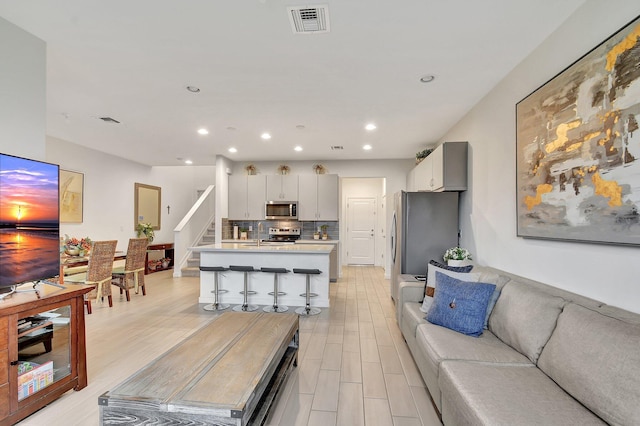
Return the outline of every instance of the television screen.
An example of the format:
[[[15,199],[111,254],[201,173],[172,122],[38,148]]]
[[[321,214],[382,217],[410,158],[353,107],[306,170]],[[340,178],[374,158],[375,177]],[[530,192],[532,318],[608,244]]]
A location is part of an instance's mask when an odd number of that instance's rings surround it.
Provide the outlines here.
[[[51,164],[4,154],[0,154],[0,287],[9,287],[17,284],[51,278],[59,275],[60,250],[59,235],[59,198],[58,194],[59,166]]]

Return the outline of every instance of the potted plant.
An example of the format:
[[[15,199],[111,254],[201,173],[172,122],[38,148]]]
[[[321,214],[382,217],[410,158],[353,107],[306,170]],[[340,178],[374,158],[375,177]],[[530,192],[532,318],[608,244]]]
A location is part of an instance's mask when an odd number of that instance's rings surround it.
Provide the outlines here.
[[[314,163],[313,168],[316,174],[323,174],[326,172],[326,168],[321,164],[315,164]]]
[[[240,240],[247,240],[248,238],[248,228],[244,227],[242,227],[238,230],[240,230]]]
[[[328,235],[327,233],[328,225],[326,224],[322,224],[320,228],[322,229],[322,238],[323,240],[327,240],[328,239]]]
[[[249,164],[245,166],[245,169],[247,173],[247,175],[255,175],[256,173],[257,168],[256,167],[254,164]]]
[[[154,237],[154,231],[152,225],[149,223],[139,223],[136,227],[136,233],[138,238],[142,238],[142,235],[146,236],[150,243],[153,241]]]
[[[416,153],[416,164],[418,164],[434,151],[434,149],[430,148],[428,148]]]
[[[467,249],[459,247],[454,247],[446,250],[446,251],[443,257],[444,261],[450,266],[464,266],[470,263],[472,257],[470,253]]]
[[[288,174],[290,170],[289,166],[285,165],[280,165],[278,168],[278,173],[280,173],[282,175],[288,175]]]

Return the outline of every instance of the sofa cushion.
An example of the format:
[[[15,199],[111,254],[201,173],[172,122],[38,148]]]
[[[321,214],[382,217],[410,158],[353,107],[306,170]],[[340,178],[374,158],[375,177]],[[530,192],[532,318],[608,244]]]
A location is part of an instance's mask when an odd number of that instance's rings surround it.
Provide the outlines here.
[[[582,425],[601,425],[605,423],[565,392],[541,371],[533,366],[519,366],[499,364],[485,364],[462,361],[446,361],[441,364],[439,380],[442,402],[442,419],[444,424],[467,425],[536,425]]]
[[[441,273],[451,277],[459,279],[468,282],[477,282],[480,274],[469,273],[473,267],[473,265],[469,265],[462,267],[449,267],[433,260],[431,260],[428,266],[427,275],[427,279],[425,282],[425,293],[421,310],[422,312],[427,313],[433,301],[433,297],[435,293],[435,287],[437,286],[436,273]]]
[[[516,280],[511,280],[505,285],[489,319],[489,328],[498,338],[525,355],[535,364],[541,352],[556,326],[556,321],[565,303],[564,299],[546,294],[540,290],[528,286]]]
[[[479,273],[479,277],[478,281],[486,283],[495,284],[496,288],[490,299],[487,307],[487,311],[484,323],[484,329],[488,329],[488,322],[490,315],[492,312],[504,286],[511,279],[507,276],[495,273],[495,272],[484,270]]]
[[[575,304],[568,304],[560,316],[555,330],[540,356],[538,364],[539,368],[583,404],[610,424],[637,424],[640,418],[640,325],[629,323],[600,314],[589,309]]]
[[[482,283],[465,282],[436,271],[436,278],[437,288],[433,302],[426,317],[429,322],[446,327],[464,334],[477,337],[482,334],[484,321],[488,303],[494,291],[496,286],[492,284]]]
[[[514,364],[531,364],[529,359],[504,343],[489,331],[485,331],[480,337],[476,338],[458,333],[448,329],[425,322],[417,325],[416,332],[416,337],[422,350],[426,352],[429,358],[434,360],[435,366],[445,360],[462,360]]]

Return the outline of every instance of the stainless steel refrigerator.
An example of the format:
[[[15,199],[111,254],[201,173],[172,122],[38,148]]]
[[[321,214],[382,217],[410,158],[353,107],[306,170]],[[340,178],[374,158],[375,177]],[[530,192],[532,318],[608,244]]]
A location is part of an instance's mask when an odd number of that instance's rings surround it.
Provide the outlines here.
[[[432,259],[442,262],[442,257],[446,249],[457,246],[459,238],[458,211],[458,192],[410,192],[400,191],[394,195],[394,212],[392,220],[391,237],[391,277],[390,284],[391,296],[395,302],[398,296],[398,286],[402,279],[401,275],[426,275],[427,263]]]

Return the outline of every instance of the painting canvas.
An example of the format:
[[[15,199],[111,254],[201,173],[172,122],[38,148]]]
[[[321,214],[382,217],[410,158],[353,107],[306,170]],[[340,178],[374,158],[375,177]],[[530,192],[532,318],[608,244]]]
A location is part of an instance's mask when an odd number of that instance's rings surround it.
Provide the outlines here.
[[[60,169],[60,190],[59,194],[60,202],[60,221],[64,223],[83,223],[83,195],[84,175],[81,173]]]
[[[517,218],[518,236],[526,237],[630,245],[640,245],[640,16],[635,20],[521,101],[516,105],[517,135]]]

